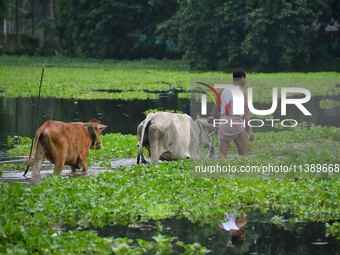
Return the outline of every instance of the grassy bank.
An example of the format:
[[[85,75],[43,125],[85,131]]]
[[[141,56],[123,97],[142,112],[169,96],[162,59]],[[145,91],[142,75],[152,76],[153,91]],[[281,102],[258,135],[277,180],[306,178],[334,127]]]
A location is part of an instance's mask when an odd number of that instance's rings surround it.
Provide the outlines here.
[[[0,97],[31,97],[37,95],[42,63],[46,63],[46,67],[43,85],[42,97],[72,98],[79,99],[121,99],[128,100],[157,98],[158,94],[144,92],[146,91],[166,91],[173,88],[189,91],[190,83],[193,79],[224,79],[230,83],[230,72],[189,72],[186,63],[181,61],[166,61],[152,60],[130,61],[105,61],[62,58],[20,57],[0,56]],[[314,73],[248,73],[248,86],[254,88],[254,101],[261,102],[269,102],[271,98],[271,87],[302,87],[310,90],[313,96],[320,95],[331,96],[340,94],[340,73],[332,72],[318,72]],[[121,90],[117,93],[107,93],[106,90]],[[189,97],[188,93],[180,93],[179,97]]]

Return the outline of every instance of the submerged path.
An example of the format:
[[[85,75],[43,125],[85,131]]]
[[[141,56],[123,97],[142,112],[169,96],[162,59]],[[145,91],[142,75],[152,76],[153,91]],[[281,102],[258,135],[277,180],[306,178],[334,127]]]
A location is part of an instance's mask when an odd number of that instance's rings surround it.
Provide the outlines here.
[[[5,163],[10,164],[8,163],[22,164],[22,170],[8,170],[2,171],[2,175],[0,178],[0,182],[10,182],[8,183],[17,182],[34,183],[41,180],[36,180],[32,179],[31,168],[30,169],[26,176],[23,176],[26,167],[26,163],[29,157],[22,157],[16,159],[5,161],[0,162],[0,169],[2,168],[1,165]],[[104,171],[112,171],[116,168],[122,166],[126,167],[137,163],[135,158],[122,158],[120,159],[116,159],[111,162],[111,167],[101,167],[98,165],[94,165],[90,166],[88,174],[84,175],[82,171],[78,170],[74,175],[71,171],[71,167],[65,166],[63,172],[62,170],[61,176],[68,177],[79,177],[96,176],[100,173]],[[53,174],[53,166],[45,161],[46,164],[44,164],[41,170],[41,178],[44,178],[49,175]]]

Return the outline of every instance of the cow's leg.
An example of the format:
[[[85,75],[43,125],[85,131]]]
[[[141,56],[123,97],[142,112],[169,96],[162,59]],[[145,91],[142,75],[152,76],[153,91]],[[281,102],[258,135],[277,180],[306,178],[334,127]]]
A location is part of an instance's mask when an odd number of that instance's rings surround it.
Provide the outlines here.
[[[39,176],[40,174],[40,170],[45,157],[45,151],[43,147],[40,143],[38,143],[34,154],[34,160],[32,172],[32,176]]]
[[[60,158],[56,160],[55,163],[54,173],[55,173],[59,175],[60,175],[63,169],[64,165],[64,160]]]
[[[65,163],[66,155],[64,153],[60,153],[60,151],[54,150],[53,153],[53,155],[56,155],[54,159],[55,168],[54,169],[54,173],[58,174],[59,175],[60,175],[63,169]]]
[[[86,156],[81,156],[80,159],[80,163],[82,167],[84,173],[87,173],[89,169],[88,164],[86,158]]]
[[[191,133],[191,137],[189,147],[189,153],[190,153],[189,158],[187,154],[186,157],[188,159],[196,160],[198,157],[198,148],[199,144],[198,139],[196,139]]]
[[[151,159],[150,163],[153,164],[154,164],[158,163],[161,153],[159,152],[158,143],[155,143],[155,147],[154,145],[151,149]]]
[[[151,159],[150,163],[153,164],[159,163],[157,162],[159,161],[161,154],[165,151],[160,147],[162,147],[161,144],[162,134],[160,130],[155,126],[154,125],[150,125],[149,130],[149,139],[150,149]]]

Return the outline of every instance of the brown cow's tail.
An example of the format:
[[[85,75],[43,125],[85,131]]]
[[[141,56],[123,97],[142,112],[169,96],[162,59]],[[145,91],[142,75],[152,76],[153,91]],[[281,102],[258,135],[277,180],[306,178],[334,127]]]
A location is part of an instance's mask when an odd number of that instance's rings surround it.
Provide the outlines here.
[[[143,163],[147,163],[144,157],[143,152],[143,144],[145,133],[148,129],[152,121],[153,120],[152,115],[148,115],[146,119],[143,127],[142,130],[141,138],[140,143],[138,149],[137,164]]]
[[[30,152],[29,158],[27,164],[25,172],[23,176],[25,176],[27,173],[32,163],[32,157],[36,150],[37,150],[38,142],[42,140],[44,136],[44,132],[43,128],[42,130],[39,129],[36,133],[34,139],[35,139],[34,144]]]

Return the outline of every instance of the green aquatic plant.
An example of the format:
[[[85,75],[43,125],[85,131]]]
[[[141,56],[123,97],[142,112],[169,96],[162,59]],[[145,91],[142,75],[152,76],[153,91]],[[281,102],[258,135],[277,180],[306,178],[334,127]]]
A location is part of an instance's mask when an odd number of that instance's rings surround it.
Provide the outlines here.
[[[183,114],[183,112],[179,110],[173,110],[169,109],[171,110],[165,109],[149,109],[143,112],[146,117],[149,113],[160,112],[166,112],[175,113],[179,113]]]
[[[21,156],[28,155],[29,153],[30,148],[31,144],[31,139],[27,137],[14,136],[14,137],[9,136],[7,140],[7,143],[9,147],[11,147],[13,148],[9,150],[8,149],[7,154],[11,156],[12,155],[18,156],[21,155]]]
[[[130,167],[121,167],[109,172],[102,172],[98,177],[78,178],[64,178],[52,175],[47,177],[38,186],[30,186],[19,183],[10,184],[4,183],[0,184],[0,214],[7,219],[8,224],[15,223],[26,228],[44,229],[50,229],[57,225],[79,226],[83,228],[94,226],[102,227],[107,225],[122,224],[130,224],[173,217],[186,218],[193,222],[205,223],[214,225],[224,212],[233,208],[242,208],[246,210],[258,209],[263,212],[270,210],[275,212],[279,215],[288,211],[292,216],[291,220],[300,220],[330,222],[339,219],[340,213],[339,208],[338,189],[340,184],[339,179],[271,179],[217,178],[213,179],[193,178],[189,170],[190,160],[171,162],[164,162],[157,165],[134,165]],[[331,230],[335,233],[336,225]]]
[[[42,229],[38,227],[25,227],[18,224],[14,224],[6,217],[0,215],[0,252],[3,254],[89,254],[116,254],[129,254],[133,255],[146,254],[173,254],[174,250],[183,247],[187,251],[192,252],[183,254],[203,254],[207,253],[207,249],[199,244],[189,244],[179,241],[175,242],[176,238],[160,235],[153,236],[153,240],[150,241],[141,239],[134,240],[126,238],[100,237],[95,231],[65,230],[59,232],[56,228]]]
[[[254,165],[269,164],[276,165],[280,164],[287,165],[304,166],[304,164],[315,164],[319,165],[339,163],[340,147],[340,128],[312,126],[308,128],[301,126],[290,130],[275,132],[277,131],[260,132],[256,133],[256,139],[248,144],[249,157],[233,157],[228,159],[228,164],[236,166],[245,165]],[[91,150],[89,155],[88,160],[91,165],[99,165],[103,167],[110,167],[113,160],[119,158],[134,158],[137,154],[137,136],[133,135],[123,135],[118,133],[116,134],[104,134],[102,137],[102,149],[98,150]],[[11,149],[7,151],[7,154],[13,156],[29,156],[29,150],[30,138],[16,138],[16,145]],[[0,169],[23,169],[24,166],[9,164],[1,164]],[[237,154],[235,145],[231,142],[230,151],[230,155]],[[215,138],[215,151],[218,151],[217,138]],[[14,138],[9,138],[10,142]]]
[[[105,161],[112,160],[118,158],[122,158],[135,157],[137,152],[137,137],[134,135],[123,135],[119,133],[115,133],[113,134],[106,134],[102,135],[102,148],[99,150],[90,150],[89,159],[89,163],[97,163]],[[31,138],[25,137],[8,137],[8,145],[14,148],[7,150],[7,155],[12,156],[28,156],[30,151]]]
[[[113,134],[104,134],[102,137],[102,148],[99,150],[91,150],[89,156],[89,160],[88,160],[90,164],[97,163],[110,163],[110,160],[121,158],[127,158],[136,157],[137,153],[137,136],[133,135],[123,135],[119,133]],[[109,164],[106,165],[109,166]]]
[[[322,147],[324,143],[326,147],[335,148],[335,153],[339,149],[336,145],[340,142],[340,128],[330,127],[312,126],[307,128],[302,125],[294,128],[279,131],[255,132],[257,138],[252,142],[247,143],[250,155],[255,155],[263,153],[269,153],[275,155],[286,155],[287,153],[302,150],[309,147]],[[103,148],[99,150],[90,150],[90,160],[95,163],[101,160],[125,157],[135,157],[137,154],[137,136],[133,135],[123,135],[119,133],[113,134],[104,134],[102,137],[102,142]],[[6,154],[13,156],[28,156],[31,140],[32,139],[25,137],[8,137],[9,146],[14,146],[14,148],[8,150]],[[231,153],[236,153],[235,146],[231,142]],[[156,109],[149,112],[157,111]],[[319,149],[320,153],[323,150]]]
[[[72,98],[79,99],[118,99],[127,100],[140,99],[145,100],[158,98],[157,90],[166,92],[174,88],[188,93],[180,93],[179,98],[185,98],[189,96],[190,83],[194,78],[211,79],[223,79],[227,82],[231,82],[231,74],[222,72],[189,72],[185,65],[178,61],[108,61],[89,60],[88,65],[83,59],[68,59],[63,62],[60,58],[43,58],[27,57],[23,59],[19,57],[0,56],[0,97],[33,97],[37,95],[37,85],[40,79],[42,62],[46,63],[43,85],[42,97]],[[340,74],[335,72],[321,72],[317,73],[274,73],[270,74],[258,73],[248,73],[248,86],[253,87],[254,97],[254,102],[270,103],[272,98],[272,87],[302,87],[310,90],[312,95],[332,96],[340,94],[339,80]],[[119,90],[119,92],[107,93],[111,90]]]
[[[335,236],[336,238],[336,239],[340,240],[340,222],[338,221],[331,224],[326,223],[326,235],[329,236]]]
[[[331,109],[337,107],[339,107],[340,106],[340,102],[338,101],[333,100],[329,99],[325,99],[327,100],[320,100],[319,105],[320,108],[323,109]]]
[[[340,184],[339,173],[331,178],[226,178],[222,175],[216,175],[212,178],[201,178],[193,176],[192,161],[183,159],[182,161],[164,162],[154,165],[134,165],[112,169],[108,168],[97,176],[72,178],[52,175],[44,178],[39,185],[12,184],[0,183],[0,215],[6,218],[8,224],[13,223],[28,229],[35,228],[42,230],[50,229],[57,225],[68,225],[83,228],[92,226],[99,227],[118,224],[128,225],[153,220],[158,220],[176,217],[185,218],[192,222],[215,225],[224,212],[233,208],[242,208],[246,210],[258,210],[263,213],[270,211],[275,212],[273,222],[280,224],[281,215],[289,213],[291,221],[316,221],[329,223],[327,230],[329,234],[337,236],[339,225],[334,223],[340,218],[339,190]],[[258,133],[255,141],[249,144],[249,157],[229,157],[226,162],[234,167],[286,164],[327,164],[339,164],[339,141],[337,128],[317,127],[299,128],[288,131]],[[133,156],[136,151],[136,136],[116,134],[105,134],[103,138],[104,151],[99,150],[92,157],[93,162],[110,162],[116,156]],[[163,227],[158,226],[160,233]]]
[[[78,178],[64,178],[57,176],[50,176],[46,178],[37,186],[29,186],[18,183],[0,185],[1,203],[0,212],[14,221],[26,225],[39,226],[43,228],[49,228],[56,224],[79,225],[83,227],[112,225],[117,223],[128,224],[173,217],[186,218],[193,222],[216,224],[216,219],[223,215],[224,211],[232,208],[259,209],[263,211],[272,210],[279,214],[286,212],[290,212],[295,220],[321,221],[326,222],[338,219],[340,215],[338,195],[339,179],[254,179],[234,178],[230,179],[220,178],[211,179],[193,178],[188,170],[190,166],[189,160],[180,162],[165,162],[158,165],[121,167],[111,172],[103,172],[98,177]]]

